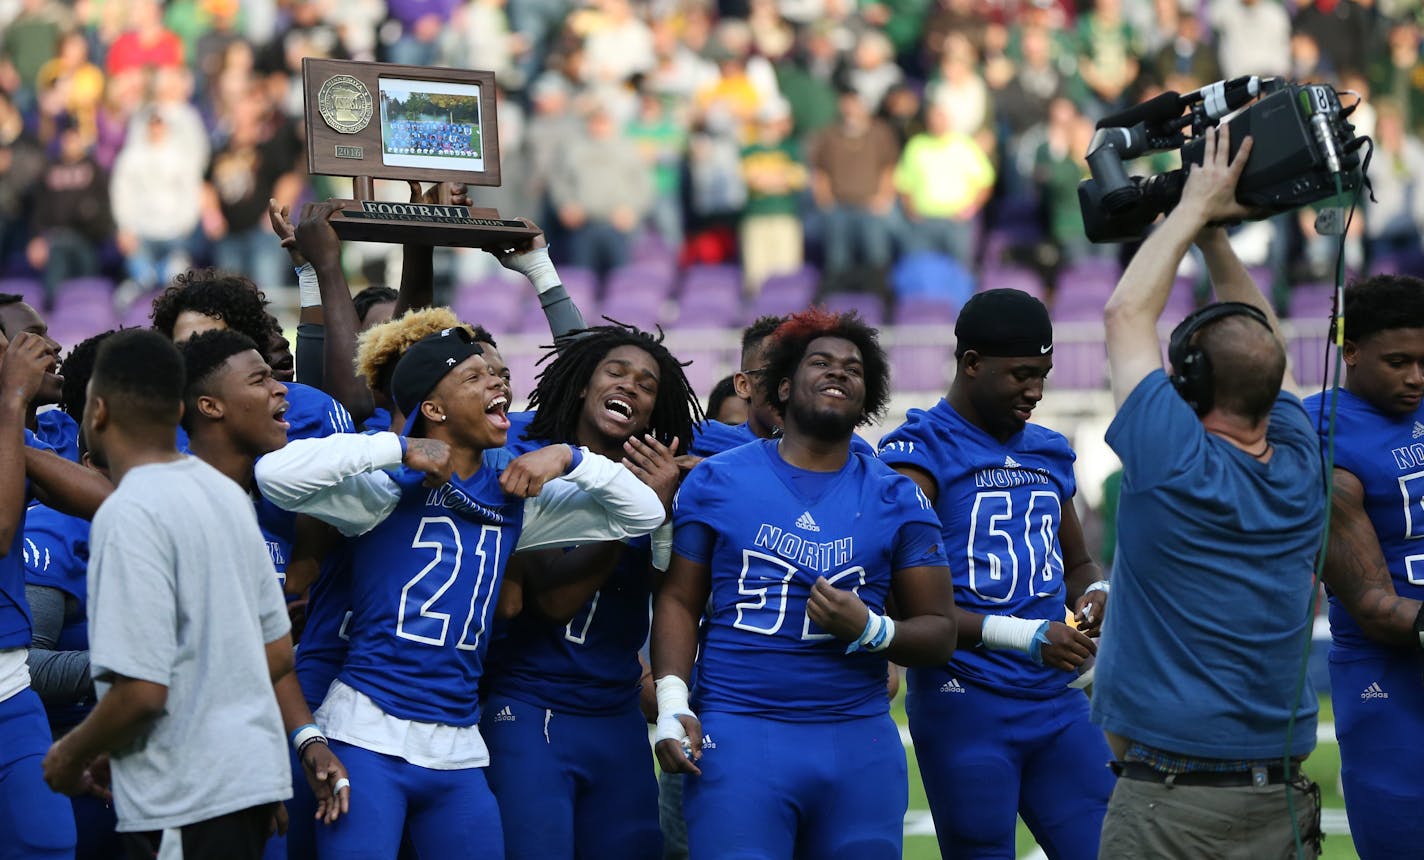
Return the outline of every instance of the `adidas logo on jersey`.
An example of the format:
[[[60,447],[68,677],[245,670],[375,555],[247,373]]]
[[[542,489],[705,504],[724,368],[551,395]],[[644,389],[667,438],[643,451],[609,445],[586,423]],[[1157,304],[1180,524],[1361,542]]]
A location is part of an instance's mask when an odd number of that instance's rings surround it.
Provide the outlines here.
[[[966,689],[961,685],[957,678],[952,678],[940,687],[940,692],[947,693],[965,693]]]
[[[710,735],[704,735],[703,738],[701,747],[704,751],[710,749],[716,749],[717,745]]]
[[[1377,681],[1368,686],[1361,694],[1361,700],[1364,701],[1372,699],[1389,699],[1389,694],[1381,689]]]
[[[1022,468],[1020,464],[1014,460],[1011,456],[1006,456],[1004,463],[1004,468]]]
[[[1424,423],[1417,421],[1413,425],[1412,438],[1417,439],[1424,435]]]
[[[507,705],[495,714],[494,721],[497,722],[505,721],[512,722],[517,720],[516,716],[512,714],[511,707]]]
[[[809,511],[805,511],[795,522],[796,527],[805,530],[813,532],[818,532],[821,530]]]

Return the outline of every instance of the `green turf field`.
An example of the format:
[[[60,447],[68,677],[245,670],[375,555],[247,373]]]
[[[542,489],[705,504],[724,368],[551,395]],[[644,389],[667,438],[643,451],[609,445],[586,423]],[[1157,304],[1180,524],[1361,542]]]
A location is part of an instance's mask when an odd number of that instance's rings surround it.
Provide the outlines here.
[[[1327,730],[1328,740],[1321,738],[1316,750],[1306,762],[1306,771],[1320,784],[1324,811],[1323,820],[1326,836],[1322,857],[1328,860],[1356,860],[1357,856],[1345,827],[1344,805],[1339,789],[1339,753],[1331,732]],[[907,860],[934,860],[940,856],[929,821],[928,808],[912,748],[907,748],[910,776],[910,801],[906,824],[904,856]],[[1019,858],[1042,857],[1027,828],[1020,822],[1018,832],[1017,846]],[[1329,698],[1322,698],[1319,721],[1323,725],[1334,722]],[[906,726],[902,693],[894,703],[893,714],[899,726]]]

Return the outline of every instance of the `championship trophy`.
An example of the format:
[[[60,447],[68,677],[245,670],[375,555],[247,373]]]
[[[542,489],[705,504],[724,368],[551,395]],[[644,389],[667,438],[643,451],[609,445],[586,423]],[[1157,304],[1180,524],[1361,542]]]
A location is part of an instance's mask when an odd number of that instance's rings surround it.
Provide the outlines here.
[[[481,248],[518,244],[539,232],[524,221],[502,218],[496,210],[451,204],[447,181],[498,187],[501,183],[493,72],[306,58],[303,62],[308,168],[311,175],[352,176],[355,196],[331,217],[331,225],[343,240]],[[389,202],[374,200],[374,179],[409,180],[439,183],[440,204]]]

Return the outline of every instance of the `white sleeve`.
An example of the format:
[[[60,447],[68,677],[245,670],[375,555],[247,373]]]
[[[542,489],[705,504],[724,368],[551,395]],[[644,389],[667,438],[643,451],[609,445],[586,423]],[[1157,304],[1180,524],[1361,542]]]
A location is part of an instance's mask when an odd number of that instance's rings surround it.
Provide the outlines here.
[[[582,462],[568,475],[545,484],[540,494],[526,501],[523,529],[516,548],[520,550],[622,539],[649,534],[665,520],[665,510],[657,494],[622,465],[583,448]]]
[[[403,459],[401,440],[397,434],[387,432],[370,435],[343,433],[321,438],[297,440],[260,458],[255,469],[258,486],[264,498],[285,510],[311,515],[338,528],[345,536],[364,534],[385,519],[399,502],[400,490],[393,480],[380,470],[399,466]]]

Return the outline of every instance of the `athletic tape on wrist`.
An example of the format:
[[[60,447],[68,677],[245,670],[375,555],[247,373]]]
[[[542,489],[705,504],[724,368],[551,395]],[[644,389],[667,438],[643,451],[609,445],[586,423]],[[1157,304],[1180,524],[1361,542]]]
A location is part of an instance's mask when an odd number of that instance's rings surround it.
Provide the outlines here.
[[[322,304],[318,279],[312,263],[306,263],[296,269],[298,282],[300,306],[304,308],[320,306]]]
[[[1102,591],[1106,593],[1110,593],[1110,582],[1104,579],[1096,581],[1088,586],[1084,591],[1084,595],[1097,591]]]
[[[1048,625],[1047,621],[1023,619],[1012,616],[986,615],[983,621],[981,641],[984,646],[992,650],[1015,650],[1029,654],[1035,636],[1041,627]]]
[[[544,247],[517,254],[512,254],[507,259],[511,262],[509,267],[524,274],[533,284],[537,292],[542,293],[560,284],[560,279],[550,257],[548,248]]]
[[[667,675],[654,681],[658,708],[658,717],[656,725],[656,742],[664,740],[676,740],[686,745],[688,736],[685,728],[677,717],[681,715],[696,717],[690,708],[688,688],[685,681],[677,676]]]

